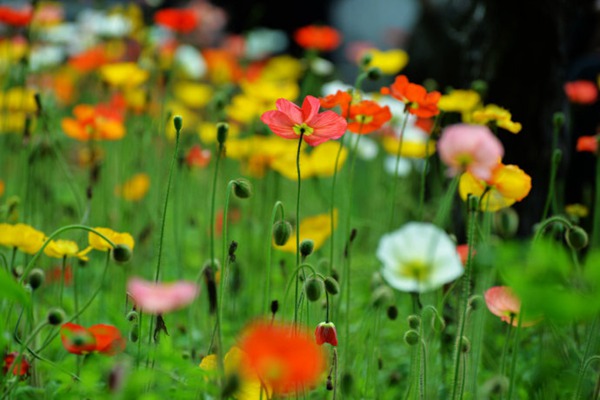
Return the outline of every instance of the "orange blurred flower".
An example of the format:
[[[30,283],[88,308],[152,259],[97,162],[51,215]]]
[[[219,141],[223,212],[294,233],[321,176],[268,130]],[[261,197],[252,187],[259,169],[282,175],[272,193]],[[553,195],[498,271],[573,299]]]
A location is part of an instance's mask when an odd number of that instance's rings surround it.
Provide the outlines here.
[[[30,7],[26,7],[21,9],[17,9],[6,6],[0,6],[0,23],[1,23],[17,27],[25,26],[29,24],[33,16],[33,9]]]
[[[203,49],[202,54],[207,66],[209,79],[214,83],[223,83],[238,82],[244,74],[235,56],[225,50],[217,49]]]
[[[310,25],[297,29],[294,34],[294,40],[302,47],[306,49],[310,49],[327,52],[336,49],[340,44],[342,39],[340,33],[335,29],[329,26]]]
[[[439,114],[439,110],[437,106],[438,102],[441,97],[441,93],[437,91],[428,92],[423,86],[409,82],[405,75],[399,75],[390,87],[381,88],[381,93],[385,95],[390,95],[399,100],[405,103],[409,112],[419,117],[427,118]]]
[[[190,148],[185,157],[185,161],[188,166],[192,168],[203,168],[207,166],[210,162],[211,158],[211,154],[210,150],[206,149],[202,149],[200,145],[196,144]]]
[[[579,80],[575,81],[564,83],[564,90],[570,102],[577,104],[587,105],[595,103],[598,97],[598,87],[594,82],[586,80]]]
[[[83,141],[94,140],[118,140],[125,136],[125,128],[123,124],[124,116],[124,109],[114,102],[108,104],[99,104],[95,106],[86,104],[77,105],[73,110],[74,118],[63,118],[61,124],[63,130],[66,135],[77,140]]]
[[[312,387],[316,385],[326,368],[326,362],[322,350],[315,342],[314,338],[307,330],[290,324],[263,322],[255,322],[244,330],[239,346],[244,353],[242,364],[249,374],[253,372],[268,386],[272,388],[274,394],[279,395],[299,392]]]
[[[115,189],[115,194],[123,198],[128,201],[138,201],[143,199],[147,193],[150,187],[150,179],[148,175],[144,173],[138,173],[133,176],[122,185],[117,186]]]
[[[166,8],[155,12],[154,19],[155,23],[179,33],[189,33],[195,29],[199,22],[196,13],[191,9],[186,9]]]
[[[582,152],[588,152],[597,153],[598,147],[598,136],[582,136],[578,138],[576,146],[576,150]]]
[[[64,323],[60,330],[61,340],[64,347],[67,351],[73,354],[80,355],[95,352],[111,356],[121,352],[125,349],[126,343],[119,330],[115,327],[111,325],[101,324],[97,324],[88,328],[72,323]]]
[[[106,49],[102,46],[96,46],[73,56],[69,59],[68,64],[78,71],[84,73],[92,71],[109,62],[110,60],[107,54]]]
[[[361,103],[350,105],[349,116],[348,130],[355,133],[362,134],[367,134],[379,129],[393,117],[388,106],[383,107],[371,100],[364,100],[360,102]]]

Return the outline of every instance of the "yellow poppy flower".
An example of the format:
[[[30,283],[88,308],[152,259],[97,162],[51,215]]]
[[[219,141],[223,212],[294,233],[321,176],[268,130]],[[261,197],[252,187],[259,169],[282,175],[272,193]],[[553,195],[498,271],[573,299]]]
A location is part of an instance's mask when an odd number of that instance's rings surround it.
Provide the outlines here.
[[[147,193],[149,189],[150,185],[150,179],[148,175],[144,173],[140,173],[135,175],[127,181],[122,185],[117,186],[115,189],[115,194],[123,198],[128,201],[139,201],[143,199]]]
[[[426,141],[416,141],[404,139],[402,143],[401,154],[402,157],[413,158],[424,158],[428,155],[430,156],[436,152],[436,141],[430,140],[428,145]],[[387,136],[383,138],[382,144],[386,152],[393,155],[396,155],[400,144],[399,138]]]
[[[35,101],[35,91],[31,89],[20,87],[13,87],[4,92],[0,92],[0,109],[7,111],[21,111],[27,113],[33,113],[37,111],[37,105]]]
[[[371,55],[371,60],[368,67],[380,68],[381,72],[387,75],[394,75],[401,71],[407,64],[409,60],[409,56],[404,50],[398,49],[383,51],[376,49],[370,49],[365,52],[365,55]]]
[[[273,161],[281,157],[294,153],[298,145],[288,141],[283,141],[279,138],[275,136],[253,136],[248,138],[228,140],[227,145],[227,158],[240,160],[242,167],[244,173],[257,178],[263,177],[268,168],[272,168]]]
[[[315,177],[329,177],[334,175],[336,157],[339,147],[339,143],[333,142],[326,142],[314,147],[310,153],[304,152],[300,153],[301,175],[301,179],[307,179]],[[289,180],[297,180],[296,157],[296,152],[290,151],[281,154],[273,160],[271,165],[272,169],[278,172]],[[342,149],[338,163],[338,172],[342,167],[346,160],[348,151],[345,147]]]
[[[44,252],[47,256],[55,258],[76,257],[82,260],[87,261],[86,254],[93,249],[90,247],[82,251],[79,251],[79,248],[76,242],[69,240],[64,240],[60,239],[58,240],[51,240],[48,244],[44,249]]]
[[[517,122],[513,122],[511,113],[507,110],[495,104],[488,104],[484,108],[474,111],[471,116],[471,122],[483,125],[493,122],[499,127],[509,131],[510,132],[515,134],[520,132],[522,128],[521,124]]]
[[[528,195],[531,189],[531,177],[522,170],[517,165],[509,165],[499,164],[492,173],[492,177],[487,181],[481,180],[477,178],[468,172],[461,175],[459,183],[459,194],[463,200],[467,200],[469,194],[481,197],[479,202],[481,210],[486,211],[494,212],[510,206],[516,202],[521,200]]]
[[[173,88],[173,92],[176,98],[186,106],[192,108],[200,108],[205,107],[212,98],[214,91],[212,87],[206,84],[193,82],[177,82]]]
[[[301,62],[297,59],[289,55],[282,55],[278,56],[275,56],[268,60],[268,61],[261,72],[261,78],[267,80],[279,81],[284,80],[295,82],[298,81],[303,72],[303,67]]]
[[[242,358],[244,354],[240,348],[233,346],[226,354],[223,360],[225,372],[226,375],[236,374],[240,379],[240,383],[239,387],[233,395],[236,400],[261,400],[261,383],[257,375],[248,371],[242,370]],[[212,354],[203,358],[199,366],[202,370],[209,372],[217,371],[218,366],[216,355]],[[262,398],[270,398],[270,395],[263,393]]]
[[[299,229],[300,231],[300,242],[306,239],[311,239],[314,243],[314,251],[316,251],[322,247],[325,242],[331,235],[331,213],[325,213],[303,219],[300,223]],[[296,254],[296,236],[295,229],[288,241],[282,246],[273,245],[282,251]],[[337,209],[334,212],[334,230],[337,226],[337,218],[338,214]]]
[[[0,245],[12,248],[16,247],[21,251],[30,254],[35,254],[40,250],[46,239],[46,235],[42,232],[35,229],[29,225],[23,224],[15,224],[15,225],[3,223],[0,226]]]
[[[135,87],[145,82],[149,76],[149,72],[139,67],[136,63],[130,62],[124,62],[120,63],[115,63],[102,66],[99,71],[102,80],[113,86],[120,87]]]
[[[589,215],[589,211],[588,207],[582,204],[576,204],[578,203],[574,204],[570,204],[565,206],[565,212],[570,216],[580,218],[584,218],[588,216]]]
[[[298,97],[300,89],[298,85],[295,81],[283,80],[278,80],[259,79],[252,81],[241,81],[240,86],[243,93],[252,98],[267,103],[266,106],[270,106],[271,109],[273,104],[278,99],[283,98],[287,100],[293,101]]]
[[[101,227],[96,227],[93,229],[103,235],[114,243],[114,245],[120,245],[118,244],[127,245],[133,251],[135,244],[133,237],[127,232],[122,233],[114,231],[112,229]],[[89,246],[96,250],[103,251],[107,251],[112,249],[111,245],[105,240],[98,235],[93,232],[88,232],[88,238]]]
[[[443,111],[448,112],[452,112],[469,113],[481,104],[481,97],[478,92],[471,90],[466,90],[456,89],[458,90],[453,90],[448,94],[442,95],[438,103],[438,108]],[[462,122],[468,122],[467,120]]]

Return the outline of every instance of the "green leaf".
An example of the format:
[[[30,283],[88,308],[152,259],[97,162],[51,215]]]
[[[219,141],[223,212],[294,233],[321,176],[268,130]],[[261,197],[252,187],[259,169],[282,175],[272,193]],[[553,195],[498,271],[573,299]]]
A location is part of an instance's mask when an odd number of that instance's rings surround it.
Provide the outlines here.
[[[22,285],[20,285],[5,269],[0,269],[0,299],[6,299],[14,301],[24,306],[29,308],[31,305],[31,300],[30,296]]]

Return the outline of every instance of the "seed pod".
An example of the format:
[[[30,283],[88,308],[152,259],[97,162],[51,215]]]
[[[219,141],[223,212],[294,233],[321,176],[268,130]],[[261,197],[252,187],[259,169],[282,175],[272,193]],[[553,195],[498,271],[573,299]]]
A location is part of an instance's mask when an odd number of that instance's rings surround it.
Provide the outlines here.
[[[312,302],[319,300],[322,294],[323,283],[318,279],[310,278],[305,282],[304,287],[307,299]]]

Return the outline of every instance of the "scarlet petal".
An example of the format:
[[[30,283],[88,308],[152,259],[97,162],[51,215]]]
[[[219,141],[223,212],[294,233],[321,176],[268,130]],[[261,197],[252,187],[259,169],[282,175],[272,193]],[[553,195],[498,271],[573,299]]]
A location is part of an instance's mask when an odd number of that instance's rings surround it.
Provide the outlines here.
[[[320,101],[314,97],[309,95],[305,97],[302,107],[302,115],[303,119],[307,124],[312,125],[312,119],[318,114],[320,106]]]
[[[273,111],[268,111],[262,114],[261,121],[268,125],[271,130],[277,135],[287,139],[294,139],[298,137],[293,130],[294,122],[289,118],[287,114],[281,111],[275,110],[271,110]]]
[[[96,324],[87,329],[94,337],[96,341],[96,346],[95,350],[106,355],[113,355],[122,352],[125,348],[126,343],[119,330],[115,327],[111,325],[101,324]]]
[[[71,323],[66,323],[62,325],[60,332],[61,336],[61,340],[65,349],[70,353],[79,355],[89,353],[95,350],[96,346],[96,342],[94,336],[84,327],[80,325]]]
[[[305,136],[305,140],[310,146],[315,146],[328,140],[337,139],[345,133],[347,126],[346,120],[336,113],[332,111],[326,111],[317,115],[311,122],[311,126],[314,130],[312,134],[308,136]]]
[[[277,109],[288,117],[292,122],[291,126],[298,124],[302,124],[305,120],[303,117],[303,112],[297,105],[290,101],[282,98],[281,98],[276,101],[276,105]]]

